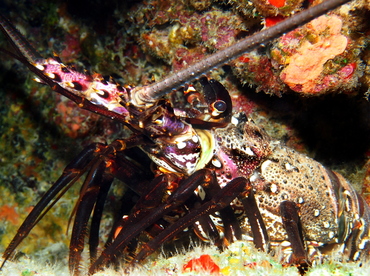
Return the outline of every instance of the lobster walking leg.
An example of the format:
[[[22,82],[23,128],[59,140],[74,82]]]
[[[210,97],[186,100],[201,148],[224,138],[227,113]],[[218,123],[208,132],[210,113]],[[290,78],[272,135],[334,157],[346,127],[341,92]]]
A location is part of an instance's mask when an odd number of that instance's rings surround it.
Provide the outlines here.
[[[144,211],[137,210],[137,212],[133,212],[128,219],[127,227],[122,229],[112,244],[107,247],[93,265],[90,267],[89,272],[91,274],[95,273],[99,268],[107,263],[117,252],[121,252],[133,239],[148,227],[152,225],[168,213],[184,203],[193,193],[196,188],[208,181],[210,172],[207,170],[200,170],[192,175],[192,177],[180,182],[178,187],[165,201],[155,208],[148,208],[151,204],[147,206],[141,205],[144,207]],[[153,202],[153,195],[158,198],[158,192],[155,184],[153,188],[148,194],[143,194],[143,203],[148,200],[149,204]]]
[[[84,241],[88,231],[88,223],[92,213],[89,237],[90,258],[91,264],[96,260],[97,250],[99,242],[99,237],[100,223],[108,192],[114,178],[124,179],[130,189],[133,185],[138,195],[145,193],[141,190],[152,175],[148,176],[142,173],[138,176],[139,170],[135,170],[135,174],[131,170],[136,167],[131,161],[116,153],[121,153],[126,150],[124,146],[120,149],[119,145],[132,145],[136,142],[141,140],[139,136],[138,139],[129,139],[124,141],[118,140],[109,145],[106,150],[102,152],[91,166],[81,189],[79,202],[75,208],[76,211],[70,246],[69,270],[75,275],[79,275],[79,267],[81,260],[81,254],[84,248]],[[122,164],[125,164],[126,169],[122,169]],[[144,182],[141,184],[136,182]]]
[[[93,190],[99,185],[106,184],[109,186],[113,178],[105,173],[107,166],[103,161],[109,155],[115,156],[116,152],[122,151],[128,147],[136,146],[137,143],[142,143],[141,137],[137,135],[136,139],[120,140],[116,140],[108,146],[100,143],[96,143],[92,144],[83,150],[65,169],[62,175],[45,194],[31,212],[21,226],[10,244],[3,254],[4,261],[2,267],[17,247],[29,233],[33,228],[64,194],[67,190],[71,188],[82,175],[87,171],[89,172],[81,189],[79,202],[83,205],[77,204],[75,208],[77,212],[74,226],[70,248],[70,251],[76,261],[70,264],[73,268],[79,261],[79,255],[81,254],[84,242],[83,236],[86,234],[86,223],[80,224],[79,220],[87,221],[90,215],[92,209],[102,208],[102,202],[92,207],[93,203],[88,207],[83,204],[89,204],[89,201],[85,202],[86,197],[94,197],[94,204],[97,196],[102,196],[106,191],[102,188],[102,193]],[[95,220],[95,225],[101,219],[98,214]],[[91,238],[92,241],[97,238]]]
[[[259,210],[252,190],[245,196],[239,198],[242,202],[246,213],[248,218],[249,224],[250,222],[253,237],[253,241],[257,249],[261,249],[267,252],[269,251],[269,237],[267,233],[266,227]]]
[[[104,206],[96,205],[98,196],[105,200],[107,194],[107,190],[111,185],[113,180],[113,176],[105,173],[108,163],[102,160],[93,165],[87,176],[83,187],[87,184],[86,190],[80,197],[79,203],[75,207],[76,211],[75,218],[78,219],[79,223],[74,223],[70,241],[69,260],[69,270],[76,272],[81,261],[81,254],[84,249],[84,239],[88,232],[88,222],[91,215],[92,211],[96,212]],[[90,234],[90,247],[93,251],[89,255],[95,255],[97,245],[99,241],[98,237],[92,237]],[[90,229],[99,229],[99,225],[97,222],[100,222],[101,216],[97,215],[95,218],[96,220],[96,225]]]
[[[207,234],[210,237],[207,239],[214,239],[217,246],[222,247],[226,244],[231,243],[235,240],[233,239],[242,240],[242,232],[239,223],[233,210],[231,206],[227,206],[219,211],[220,217],[222,221],[222,225],[224,234],[226,241],[220,240],[215,239],[216,234],[210,235],[209,230]],[[214,174],[212,174],[215,180],[210,181],[210,185],[203,187],[205,193],[205,197],[203,202],[210,201],[221,189]],[[199,219],[202,220],[213,222],[209,216],[205,216]],[[199,226],[204,230],[205,223],[203,222],[199,221]],[[207,238],[206,236],[202,239]],[[197,229],[197,227],[194,228]]]
[[[97,144],[92,144],[81,152],[65,169],[62,175],[55,183],[45,194],[38,203],[32,210],[19,229],[17,233],[3,255],[4,261],[1,267],[4,265],[16,248],[48,211],[58,200],[78,179],[84,172],[87,166],[94,158],[96,152],[102,150],[105,146],[102,144],[95,143]]]
[[[303,234],[297,205],[293,202],[289,201],[283,201],[280,205],[282,220],[283,224],[288,236],[288,240],[290,241],[292,248],[293,252],[291,260],[292,263],[299,264],[300,268],[307,267],[308,264],[306,250],[304,244]]]
[[[245,188],[247,184],[247,180],[243,177],[239,177],[231,181],[216,194],[208,201],[203,204],[198,208],[193,210],[188,214],[180,219],[175,223],[161,232],[159,235],[145,245],[143,249],[139,253],[133,262],[138,262],[144,259],[158,248],[164,242],[172,238],[177,234],[184,229],[197,221],[200,217],[208,215],[220,210],[221,210],[230,204]]]
[[[91,221],[89,239],[89,249],[91,263],[95,260],[97,255],[97,249],[99,244],[100,224],[107,196],[113,180],[112,176],[106,173],[102,178],[101,183],[97,197],[95,203],[93,215]]]

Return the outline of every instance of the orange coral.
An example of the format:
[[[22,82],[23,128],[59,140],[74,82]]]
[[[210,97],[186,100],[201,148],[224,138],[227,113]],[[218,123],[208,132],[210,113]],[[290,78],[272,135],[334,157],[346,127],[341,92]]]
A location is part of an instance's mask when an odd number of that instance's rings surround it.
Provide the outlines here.
[[[348,42],[346,37],[340,33],[342,26],[342,21],[338,16],[333,15],[329,16],[322,16],[310,22],[307,27],[308,27],[312,37],[316,37],[314,41],[305,40],[301,45],[295,54],[290,57],[290,63],[280,74],[281,79],[294,90],[303,92],[304,93],[313,93],[317,92],[315,88],[317,85],[317,80],[324,68],[324,63],[345,51]]]
[[[8,221],[12,224],[14,225],[18,225],[19,219],[19,215],[16,210],[16,206],[11,206],[6,204],[2,206],[0,206],[0,219],[3,220]]]
[[[285,3],[285,0],[268,0],[269,3],[274,6],[278,8],[284,7]]]
[[[202,255],[198,258],[191,259],[188,263],[183,266],[183,272],[206,272],[212,274],[218,274],[220,273],[220,269],[219,267],[212,259],[208,254],[203,254],[205,255]]]

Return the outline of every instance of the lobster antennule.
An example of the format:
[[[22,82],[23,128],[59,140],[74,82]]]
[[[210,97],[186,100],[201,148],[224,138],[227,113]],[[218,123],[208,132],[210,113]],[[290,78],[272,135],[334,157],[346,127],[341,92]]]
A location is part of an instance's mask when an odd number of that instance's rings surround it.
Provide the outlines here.
[[[315,18],[324,14],[331,10],[336,8],[341,5],[350,1],[351,0],[327,0],[320,4],[309,9],[303,11],[291,17],[286,19],[280,23],[268,28],[253,35],[249,36],[229,47],[215,53],[198,62],[167,77],[161,81],[142,87],[137,87],[131,91],[131,95],[133,103],[138,106],[149,105],[156,101],[163,96],[169,93],[173,90],[183,85],[196,79],[215,68],[223,65],[229,61],[236,58],[241,55],[256,48],[266,42],[276,38],[287,32],[307,23]]]
[[[15,27],[11,24],[9,20],[2,15],[0,13],[0,22],[1,30],[8,39],[14,49],[17,53],[18,58],[24,56],[27,60],[30,63],[34,63],[38,60],[42,59],[42,57]]]
[[[128,124],[129,112],[125,106],[128,101],[130,87],[123,87],[111,81],[104,81],[102,76],[97,74],[92,75],[85,73],[81,73],[72,68],[67,67],[56,58],[52,58],[44,59],[30,44],[27,40],[16,28],[10,21],[0,14],[0,29],[14,49],[14,53],[0,47],[0,51],[16,59],[22,63],[38,77],[36,81],[48,85],[55,91],[75,102],[79,107],[107,117],[125,124],[130,128],[132,127]]]

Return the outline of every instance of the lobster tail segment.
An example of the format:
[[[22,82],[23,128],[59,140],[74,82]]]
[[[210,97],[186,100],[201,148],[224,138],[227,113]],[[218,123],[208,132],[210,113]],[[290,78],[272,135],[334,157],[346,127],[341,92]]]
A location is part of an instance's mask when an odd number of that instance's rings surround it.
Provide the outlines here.
[[[340,185],[339,191],[340,191],[338,200],[339,204],[339,230],[338,239],[345,244],[343,251],[344,255],[350,260],[361,262],[367,260],[370,254],[370,209],[366,202],[354,189],[343,176],[334,172],[335,176],[339,181]]]

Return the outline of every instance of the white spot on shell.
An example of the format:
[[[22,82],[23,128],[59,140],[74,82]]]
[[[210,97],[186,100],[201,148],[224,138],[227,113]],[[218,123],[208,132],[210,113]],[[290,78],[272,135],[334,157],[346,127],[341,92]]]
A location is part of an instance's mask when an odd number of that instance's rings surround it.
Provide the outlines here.
[[[239,121],[236,117],[232,116],[231,121],[232,124],[236,126],[238,125]]]
[[[63,65],[61,64],[57,61],[54,59],[48,59],[48,63],[50,64],[57,65]]]
[[[212,160],[213,167],[214,166],[217,168],[221,168],[222,166],[221,162],[217,159],[215,158],[213,159]]]
[[[291,246],[291,243],[288,241],[283,241],[283,243],[282,241],[280,245],[283,247],[287,247]]]
[[[303,197],[298,197],[297,203],[298,202],[300,204],[304,203],[304,201]]]
[[[330,239],[334,238],[335,234],[333,231],[330,231],[328,234],[328,235]]]
[[[347,212],[351,212],[351,208],[350,201],[347,197],[345,201],[346,210]]]
[[[358,246],[359,249],[362,250],[365,248],[366,244],[369,240],[362,240]]]
[[[291,164],[287,162],[286,164],[285,162],[285,168],[287,171],[291,171],[297,168]]]
[[[330,223],[328,222],[324,222],[323,225],[325,228],[329,228],[330,227]]]
[[[198,143],[199,139],[195,134],[193,137],[192,135],[192,140],[194,143]]]
[[[194,87],[193,86],[189,86],[187,90],[187,92],[194,91],[192,92],[196,91]]]
[[[252,151],[250,147],[248,147],[245,149],[245,153],[251,156],[255,156],[254,152]]]
[[[278,189],[277,185],[276,184],[272,184],[270,187],[271,192],[273,193],[277,193]]]
[[[53,73],[47,73],[47,76],[52,79],[56,78],[55,77],[55,74]]]
[[[66,82],[66,86],[72,88],[76,87],[75,86],[72,82]]]
[[[96,90],[96,93],[100,95],[100,96],[104,96],[105,94],[105,92],[100,90]]]
[[[315,208],[314,215],[316,217],[318,217],[320,214],[320,210],[316,209]]]
[[[351,196],[351,194],[348,190],[344,190],[346,191],[343,191],[343,195],[345,195],[349,197]]]
[[[342,243],[344,244],[340,245],[338,252],[339,252],[343,253],[346,248],[346,244]]]
[[[202,199],[200,200],[204,200],[206,195],[205,191],[204,190],[200,185],[197,190],[198,192],[198,196]]]
[[[354,254],[353,259],[355,261],[357,261],[360,257],[360,252],[358,251]]]
[[[179,142],[176,144],[178,149],[184,149],[186,147],[186,143],[184,142]]]
[[[264,173],[268,167],[272,162],[273,161],[268,160],[264,162],[263,162],[261,166],[261,172]]]
[[[258,179],[260,178],[259,173],[257,171],[253,171],[255,172],[251,175],[249,180],[251,181],[249,182],[254,182]]]
[[[43,71],[45,70],[45,67],[44,66],[40,64],[36,64],[35,66],[38,70]]]
[[[366,225],[367,227],[368,223],[362,218],[360,220],[361,225],[360,228],[361,231],[364,231]]]

